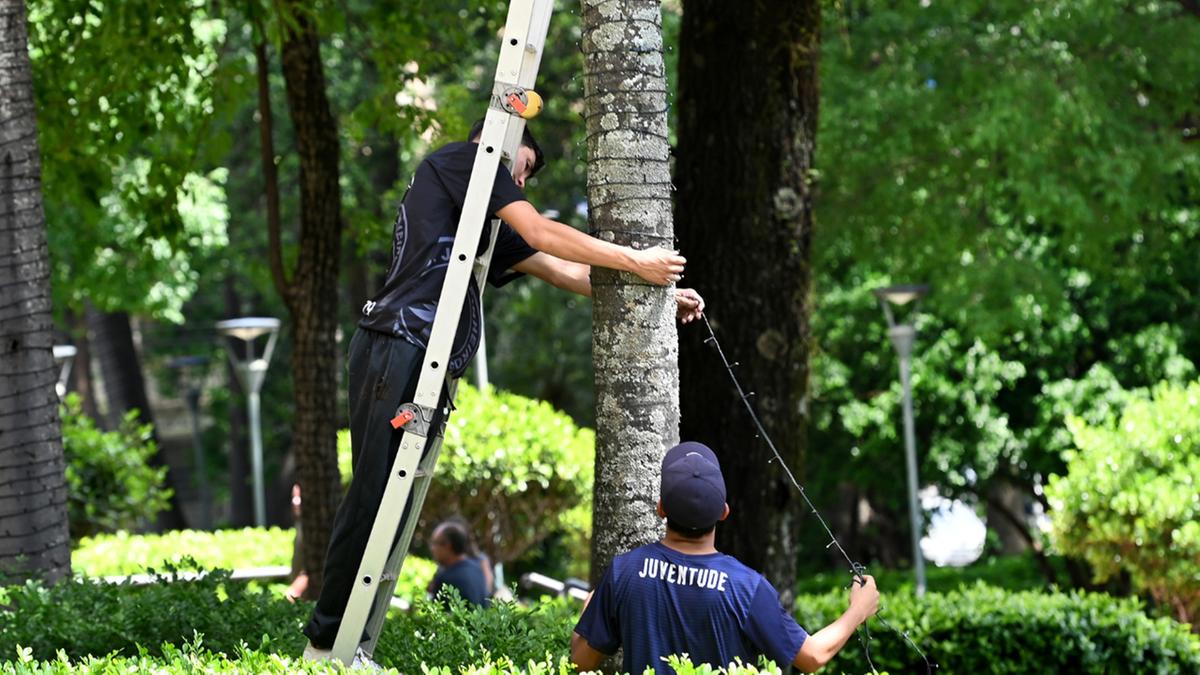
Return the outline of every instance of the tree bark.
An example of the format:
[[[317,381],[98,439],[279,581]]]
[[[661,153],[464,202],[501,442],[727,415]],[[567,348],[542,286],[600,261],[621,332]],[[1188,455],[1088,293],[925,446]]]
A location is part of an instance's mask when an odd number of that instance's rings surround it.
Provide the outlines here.
[[[40,182],[41,174],[25,8],[23,0],[0,0],[0,374],[0,504],[0,570],[9,582],[41,577],[52,582],[71,573],[64,458],[55,386],[58,372],[52,353],[54,339],[51,313],[50,266]]]
[[[66,319],[76,352],[69,377],[68,390],[78,394],[83,413],[93,420],[98,420],[100,416],[95,397],[89,333],[86,312],[66,311]]]
[[[687,227],[682,250],[689,262],[688,273],[706,299],[712,322],[725,351],[740,362],[739,376],[756,394],[752,401],[787,464],[800,471],[805,451],[809,365],[813,166],[818,106],[818,61],[820,42],[820,3],[816,0],[726,2],[722,0],[685,0],[680,42],[677,177],[678,182],[677,219]],[[718,530],[718,547],[764,573],[788,600],[792,596],[802,502],[763,442],[757,439],[725,372],[697,330],[683,341],[681,382],[684,437],[712,444],[722,463],[733,514]]]
[[[657,538],[663,530],[656,513],[661,459],[667,449],[678,442],[678,345],[672,289],[653,286],[629,274],[594,267],[592,271],[593,305],[593,345],[597,416],[591,575],[594,583],[616,555]],[[588,162],[589,228],[600,239],[641,248],[673,245],[666,107],[666,86],[659,2],[652,0],[582,0],[585,98]]]
[[[300,2],[287,2],[282,10],[292,13],[284,35],[281,57],[289,110],[300,158],[300,227],[298,256],[290,281],[277,289],[291,312],[294,343],[292,362],[295,402],[292,450],[303,495],[302,520],[302,562],[310,577],[305,597],[316,598],[323,583],[323,564],[333,518],[341,494],[336,452],[336,434],[340,417],[337,408],[337,302],[341,236],[338,132],[327,96],[316,26]]]

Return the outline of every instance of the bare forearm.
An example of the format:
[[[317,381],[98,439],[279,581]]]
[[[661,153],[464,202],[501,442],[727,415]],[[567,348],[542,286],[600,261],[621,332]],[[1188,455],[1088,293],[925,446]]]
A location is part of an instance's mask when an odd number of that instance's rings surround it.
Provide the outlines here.
[[[856,610],[848,609],[835,621],[807,638],[795,660],[794,665],[808,672],[812,672],[828,663],[842,648],[855,631],[861,622],[861,616]]]
[[[513,270],[534,276],[558,288],[587,297],[591,296],[590,272],[591,268],[589,265],[564,260],[543,252],[538,252],[513,266]]]
[[[589,265],[595,265],[623,271],[633,271],[634,267],[628,248],[597,239],[566,225],[543,217],[541,225],[530,244],[537,249],[568,261]]]
[[[498,210],[495,214],[505,221],[533,248],[555,258],[572,262],[630,272],[655,285],[666,286],[681,279],[686,260],[675,251],[666,250],[656,246],[641,250],[636,250],[592,237],[573,228],[541,216],[528,201],[521,200],[509,204]]]
[[[586,297],[591,297],[592,291],[590,281],[591,265],[563,260],[555,278],[549,280],[555,287]]]

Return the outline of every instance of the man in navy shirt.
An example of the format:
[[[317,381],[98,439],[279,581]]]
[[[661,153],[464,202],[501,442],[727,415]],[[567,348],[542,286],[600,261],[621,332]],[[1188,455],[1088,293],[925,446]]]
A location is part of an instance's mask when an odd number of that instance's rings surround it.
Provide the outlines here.
[[[324,566],[324,585],[304,634],[310,639],[303,656],[316,661],[329,658],[402,434],[389,424],[399,404],[413,400],[474,162],[483,123],[479,121],[465,142],[450,143],[433,152],[419,165],[395,220],[391,263],[383,287],[362,305],[359,326],[349,345],[348,370],[353,478],[335,516]],[[544,164],[543,154],[527,128],[511,172],[501,164],[493,178],[486,217],[502,219],[486,281],[497,287],[528,273],[566,290],[590,297],[590,265],[597,265],[630,272],[655,285],[667,285],[681,280],[685,259],[676,252],[656,247],[639,250],[606,242],[542,216],[521,193],[526,181]],[[482,319],[479,290],[472,279],[446,370],[455,377],[462,375],[480,342]],[[704,301],[691,289],[676,289],[677,315],[684,323],[700,317]],[[478,253],[482,253],[491,229],[488,223]],[[362,653],[354,663],[370,664]],[[440,429],[441,419],[434,419],[431,428]]]
[[[470,537],[465,527],[458,522],[446,521],[436,527],[430,539],[430,546],[432,557],[438,565],[438,569],[429,585],[428,590],[432,597],[438,598],[441,590],[447,586],[455,588],[463,599],[474,605],[487,606],[490,602],[490,589],[480,561],[468,555],[470,547]]]
[[[738,659],[753,664],[761,653],[782,666],[792,665],[811,673],[830,661],[861,623],[877,611],[878,595],[873,577],[865,576],[862,584],[851,587],[849,607],[837,621],[809,636],[781,604],[776,589],[760,574],[714,548],[715,526],[729,514],[723,477],[715,454],[703,444],[687,442],[670,449],[662,461],[661,497],[656,512],[668,522],[665,538],[616,557],[589,598],[571,640],[571,658],[581,671],[596,670],[604,657],[624,647],[623,671],[640,674],[648,667],[662,673],[672,673],[664,658],[685,653],[693,663],[724,667]]]

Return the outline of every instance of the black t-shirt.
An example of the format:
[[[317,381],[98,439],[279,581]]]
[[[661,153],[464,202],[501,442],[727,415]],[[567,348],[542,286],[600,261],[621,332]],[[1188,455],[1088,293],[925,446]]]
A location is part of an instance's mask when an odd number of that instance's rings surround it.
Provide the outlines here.
[[[478,146],[474,143],[458,142],[446,145],[431,154],[420,164],[398,212],[394,232],[392,260],[384,287],[362,306],[361,327],[401,337],[423,349],[427,347],[437,306]],[[450,356],[449,372],[460,376],[479,346],[482,317],[479,290],[472,279]],[[497,288],[520,276],[510,268],[536,253],[508,224],[501,223],[488,274],[488,282]],[[524,198],[507,169],[499,165],[488,204],[489,219],[501,208]],[[485,225],[477,256],[485,250],[490,231],[490,223]]]
[[[435,598],[442,587],[448,585],[456,588],[465,600],[476,605],[488,605],[488,594],[484,575],[478,561],[471,558],[464,558],[458,562],[447,567],[439,568],[434,577],[432,591]]]

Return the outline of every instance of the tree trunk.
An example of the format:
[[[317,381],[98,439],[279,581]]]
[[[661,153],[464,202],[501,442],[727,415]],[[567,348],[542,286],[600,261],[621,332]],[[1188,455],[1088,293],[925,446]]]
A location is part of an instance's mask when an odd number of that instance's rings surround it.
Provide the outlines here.
[[[663,527],[656,515],[661,459],[667,449],[678,442],[678,340],[674,321],[675,309],[672,289],[652,286],[629,274],[594,267],[592,271],[593,305],[593,346],[597,415],[591,575],[594,583],[614,556],[659,537]],[[641,248],[673,245],[666,109],[666,88],[659,2],[652,0],[582,0],[585,98],[588,162],[589,228],[600,239]]]
[[[705,297],[716,332],[730,358],[740,361],[739,376],[756,395],[752,400],[786,463],[800,471],[805,449],[810,344],[810,254],[812,235],[812,167],[817,126],[820,7],[818,0],[779,2],[730,2],[723,0],[685,0],[680,42],[677,219],[687,227],[682,250],[689,262],[688,273]],[[733,514],[718,530],[718,547],[764,573],[787,599],[791,597],[798,553],[795,544],[803,503],[762,441],[758,440],[722,366],[697,330],[683,341],[682,392],[683,430],[685,438],[710,443],[721,459]]]
[[[115,429],[128,411],[137,410],[139,423],[154,426],[153,416],[146,390],[140,358],[135,344],[129,315],[124,312],[102,312],[89,307],[87,314],[92,336],[91,357],[96,359],[103,380],[105,396],[108,404],[108,427]],[[188,487],[178,483],[178,474],[168,462],[159,442],[157,431],[153,431],[153,438],[158,449],[148,462],[153,466],[167,468],[166,483],[172,490],[168,508],[158,514],[154,528],[159,531],[182,529],[187,526],[178,496]]]
[[[95,397],[88,324],[85,312],[66,311],[66,319],[76,352],[71,369],[67,390],[78,394],[83,413],[93,420],[98,420],[100,416]]]
[[[302,559],[310,578],[305,597],[316,598],[323,583],[323,565],[332,521],[341,494],[336,452],[336,433],[339,425],[336,327],[341,234],[338,129],[327,97],[316,27],[300,3],[288,3],[284,10],[293,13],[283,40],[281,59],[286,86],[288,105],[300,158],[300,229],[298,259],[289,284],[279,289],[292,315],[294,347],[292,364],[295,398],[293,448],[303,499],[301,521],[303,530]]]
[[[0,570],[10,582],[39,577],[51,581],[71,574],[64,458],[55,387],[58,371],[52,355],[53,329],[51,313],[50,268],[40,182],[40,165],[31,70],[28,53],[25,5],[22,0],[0,0],[0,374],[0,506]]]

